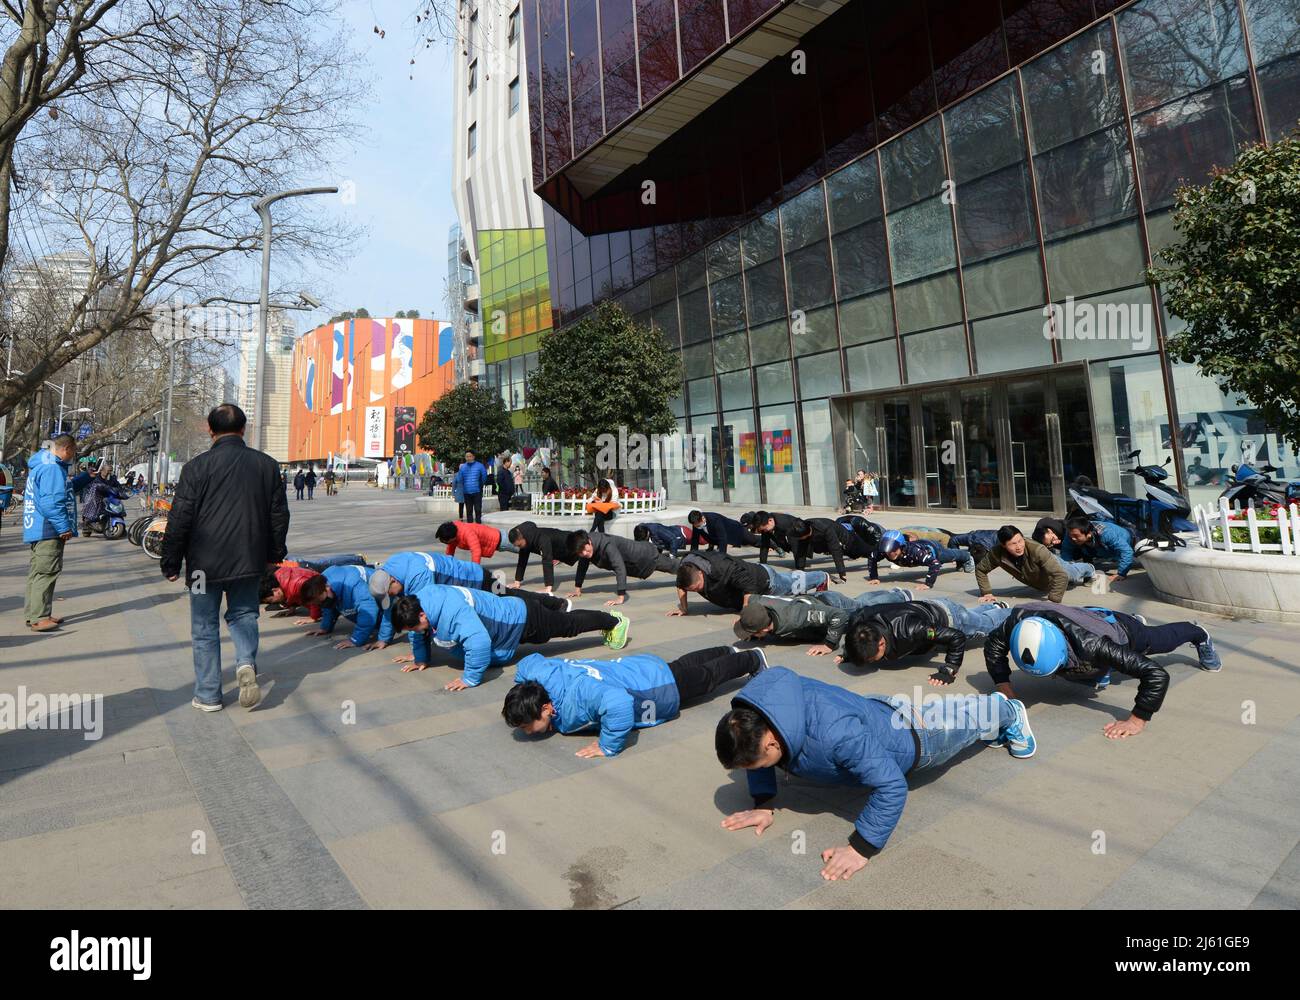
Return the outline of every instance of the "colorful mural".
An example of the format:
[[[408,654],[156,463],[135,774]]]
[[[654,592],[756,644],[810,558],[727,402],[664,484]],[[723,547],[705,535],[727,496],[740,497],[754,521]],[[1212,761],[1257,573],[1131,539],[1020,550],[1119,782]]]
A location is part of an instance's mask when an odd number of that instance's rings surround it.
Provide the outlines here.
[[[293,397],[291,407],[289,461],[323,461],[331,455],[374,456],[374,426],[367,435],[367,414],[377,407],[391,417],[398,406],[414,410],[416,424],[430,404],[454,386],[454,335],[451,323],[424,319],[366,318],[324,325],[302,336],[295,345],[293,357]],[[382,457],[393,457],[396,420],[383,420]],[[414,440],[403,442],[414,449]]]

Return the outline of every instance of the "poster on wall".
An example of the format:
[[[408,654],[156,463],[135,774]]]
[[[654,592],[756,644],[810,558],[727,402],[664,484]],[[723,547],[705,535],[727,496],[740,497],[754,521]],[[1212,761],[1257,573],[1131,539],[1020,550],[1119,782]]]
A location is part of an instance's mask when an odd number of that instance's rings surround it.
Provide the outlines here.
[[[372,403],[380,401],[384,395],[384,383],[387,353],[386,328],[383,323],[369,321],[371,325],[371,346],[370,381],[369,398]]]
[[[393,392],[410,385],[414,376],[414,320],[394,319],[392,323],[392,342],[390,374],[391,378],[390,387]]]
[[[758,435],[753,432],[746,432],[739,435],[739,474],[757,474],[757,445]]]
[[[764,431],[762,435],[763,455],[763,465],[765,473],[789,473],[793,471],[793,432],[789,429],[774,431]]]
[[[364,442],[364,457],[371,458],[378,458],[384,456],[385,434],[385,412],[383,406],[368,406],[366,410]]]
[[[411,406],[399,406],[394,408],[394,452],[396,456],[403,456],[412,454],[415,449],[416,417],[416,408]]]

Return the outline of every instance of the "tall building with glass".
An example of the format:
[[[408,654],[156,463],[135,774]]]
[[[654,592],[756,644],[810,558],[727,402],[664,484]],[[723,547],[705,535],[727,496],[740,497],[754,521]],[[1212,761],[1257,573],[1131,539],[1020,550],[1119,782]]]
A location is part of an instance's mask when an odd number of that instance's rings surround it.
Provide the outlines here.
[[[1216,497],[1229,466],[1251,452],[1296,475],[1296,459],[1248,404],[1168,355],[1164,341],[1180,326],[1143,274],[1161,248],[1177,239],[1170,216],[1175,189],[1233,161],[1240,145],[1287,135],[1300,119],[1300,0],[927,0],[903,5],[872,0],[523,0],[533,185],[544,200],[553,325],[567,325],[610,296],[681,352],[686,377],[675,409],[680,429],[704,440],[711,474],[691,482],[669,469],[653,473],[679,496],[749,504],[835,504],[842,481],[860,467],[880,474],[888,507],[1001,512],[1061,511],[1067,482],[1083,474],[1109,489],[1132,490],[1126,456],[1140,448],[1143,463],[1170,463],[1195,503]]]

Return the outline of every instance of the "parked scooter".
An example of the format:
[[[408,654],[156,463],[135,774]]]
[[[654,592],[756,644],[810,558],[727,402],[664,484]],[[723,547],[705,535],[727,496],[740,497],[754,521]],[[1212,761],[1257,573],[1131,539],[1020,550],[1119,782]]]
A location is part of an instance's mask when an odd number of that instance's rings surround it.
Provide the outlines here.
[[[114,540],[122,538],[126,533],[125,510],[124,504],[120,494],[114,492],[104,496],[102,512],[96,520],[85,525],[88,534],[101,533],[107,540]]]
[[[1277,504],[1300,504],[1300,481],[1293,480],[1287,481],[1274,479],[1268,474],[1280,471],[1276,466],[1266,463],[1256,466],[1252,462],[1245,461],[1232,466],[1232,476],[1219,496],[1226,499],[1230,507],[1245,508],[1253,505],[1259,507]],[[1244,442],[1242,450],[1244,459],[1252,453],[1251,442]]]
[[[1111,520],[1130,530],[1138,540],[1150,540],[1157,546],[1176,547],[1186,544],[1176,533],[1196,531],[1196,526],[1186,518],[1191,512],[1190,502],[1176,491],[1163,485],[1168,476],[1165,466],[1170,465],[1170,457],[1161,466],[1137,465],[1128,472],[1141,478],[1145,482],[1146,499],[1137,499],[1124,494],[1113,493],[1078,481],[1067,488],[1075,508],[1085,516]],[[1127,455],[1126,459],[1138,460],[1141,452],[1137,450]]]

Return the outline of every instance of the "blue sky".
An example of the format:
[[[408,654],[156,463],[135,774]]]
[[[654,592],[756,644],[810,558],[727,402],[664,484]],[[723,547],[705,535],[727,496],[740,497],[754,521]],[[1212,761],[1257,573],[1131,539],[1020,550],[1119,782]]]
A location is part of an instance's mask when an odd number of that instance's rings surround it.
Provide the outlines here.
[[[353,261],[338,273],[327,274],[307,290],[326,305],[325,311],[296,314],[300,333],[329,318],[335,312],[364,306],[375,317],[417,307],[424,318],[443,318],[442,297],[447,268],[447,231],[456,220],[451,194],[452,68],[450,45],[445,43],[426,48],[417,39],[414,22],[415,0],[344,0],[340,11],[364,74],[371,78],[373,102],[357,115],[366,130],[353,149],[340,150],[324,183],[355,184],[355,204],[338,203],[339,210],[355,213],[357,222],[369,230]],[[384,39],[373,32],[375,24],[386,30]]]

